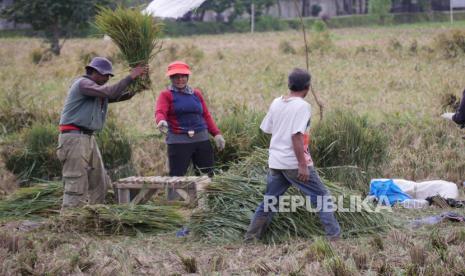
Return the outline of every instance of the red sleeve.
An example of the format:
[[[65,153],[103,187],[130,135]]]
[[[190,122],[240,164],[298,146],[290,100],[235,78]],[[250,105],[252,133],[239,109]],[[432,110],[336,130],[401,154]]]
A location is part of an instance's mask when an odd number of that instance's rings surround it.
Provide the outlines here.
[[[201,102],[203,110],[203,117],[207,125],[208,130],[211,135],[214,136],[221,134],[221,133],[213,119],[208,109],[201,93],[201,91],[196,89],[194,92]]]
[[[172,96],[170,92],[165,90],[161,92],[156,102],[155,113],[155,121],[157,125],[161,120],[169,121],[168,120],[168,114],[170,106],[172,101]]]

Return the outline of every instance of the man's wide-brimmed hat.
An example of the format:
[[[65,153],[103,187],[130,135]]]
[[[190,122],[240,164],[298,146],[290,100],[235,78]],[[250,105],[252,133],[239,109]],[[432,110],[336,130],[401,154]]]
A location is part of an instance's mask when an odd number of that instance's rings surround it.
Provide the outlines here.
[[[190,75],[191,75],[191,73],[189,65],[184,62],[180,61],[176,61],[169,64],[168,69],[165,75],[169,77],[177,74]]]
[[[86,66],[86,70],[88,68],[92,68],[102,75],[109,75],[114,76],[112,72],[112,64],[107,58],[101,57],[96,57],[91,60],[91,62]]]

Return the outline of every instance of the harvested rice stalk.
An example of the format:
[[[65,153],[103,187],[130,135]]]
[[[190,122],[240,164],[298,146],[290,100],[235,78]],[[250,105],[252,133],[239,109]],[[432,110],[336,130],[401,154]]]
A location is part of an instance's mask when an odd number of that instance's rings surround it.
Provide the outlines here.
[[[205,238],[215,242],[228,241],[238,241],[242,239],[257,206],[263,199],[263,195],[266,184],[267,150],[257,150],[251,157],[234,166],[224,175],[215,177],[210,185],[206,189],[202,195],[206,208],[193,213],[189,227],[197,237]],[[297,212],[285,213],[278,213],[272,221],[265,236],[265,240],[269,242],[278,242],[293,237],[300,237],[309,238],[315,235],[320,235],[324,234],[316,213],[309,212],[303,208],[297,208]],[[336,213],[344,235],[355,235],[366,233],[378,232],[388,225],[387,216],[381,213],[370,213],[363,211],[361,212],[340,212]],[[323,181],[334,196],[351,194],[331,182]],[[300,194],[296,189],[290,188],[287,194],[296,195]],[[349,197],[344,197],[344,207],[349,206]]]
[[[153,57],[161,51],[162,45],[160,38],[162,31],[162,25],[155,22],[153,17],[147,14],[143,14],[139,8],[127,9],[119,7],[114,10],[102,7],[96,17],[95,24],[100,31],[109,36],[118,47],[130,67],[133,68],[140,64],[149,64]],[[151,82],[148,76],[134,82],[128,89],[132,92],[138,92],[150,88]]]
[[[88,205],[81,208],[75,208],[67,210],[58,218],[55,225],[63,230],[70,229],[74,229],[78,231],[89,232],[104,235],[122,234],[125,235],[133,235],[139,232],[155,234],[175,230],[182,226],[183,221],[183,217],[177,212],[178,208],[165,206],[141,205]]]
[[[59,210],[61,205],[63,190],[63,183],[48,183],[46,184],[41,184],[31,187],[18,189],[17,191],[5,200],[0,201],[0,220],[19,218],[37,217],[39,216],[46,217],[52,214],[56,214],[57,210]]]

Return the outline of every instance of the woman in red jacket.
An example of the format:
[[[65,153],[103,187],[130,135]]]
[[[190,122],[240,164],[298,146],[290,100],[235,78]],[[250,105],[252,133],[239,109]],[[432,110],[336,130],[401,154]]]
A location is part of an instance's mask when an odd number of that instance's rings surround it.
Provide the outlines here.
[[[170,78],[171,84],[168,88],[160,93],[156,103],[155,119],[159,130],[167,134],[166,141],[168,148],[169,170],[170,176],[182,176],[186,174],[189,165],[192,160],[195,169],[203,173],[212,175],[213,161],[213,149],[209,139],[209,134],[213,135],[216,146],[219,150],[223,150],[225,146],[225,141],[209,112],[200,90],[191,88],[188,84],[189,77],[191,74],[190,68],[186,63],[179,61],[175,61],[169,65],[166,75]]]

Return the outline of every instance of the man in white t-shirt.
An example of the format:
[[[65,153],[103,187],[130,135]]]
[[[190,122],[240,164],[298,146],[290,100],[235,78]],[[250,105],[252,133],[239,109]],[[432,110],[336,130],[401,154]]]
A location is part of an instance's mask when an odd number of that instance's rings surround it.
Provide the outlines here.
[[[267,178],[267,185],[264,202],[259,205],[250,224],[245,237],[245,241],[252,241],[261,238],[275,211],[270,211],[265,208],[265,201],[270,200],[276,203],[292,184],[307,196],[314,206],[317,202],[317,197],[324,197],[327,201],[330,194],[320,179],[313,165],[308,148],[308,130],[310,125],[311,107],[304,99],[309,92],[311,77],[307,71],[302,69],[294,69],[289,75],[288,80],[289,94],[275,99],[272,103],[260,126],[261,130],[272,135],[269,150],[269,170]],[[334,215],[333,209],[329,211],[322,208],[319,212],[319,217],[328,238],[332,240],[338,238],[340,234],[340,227]]]

